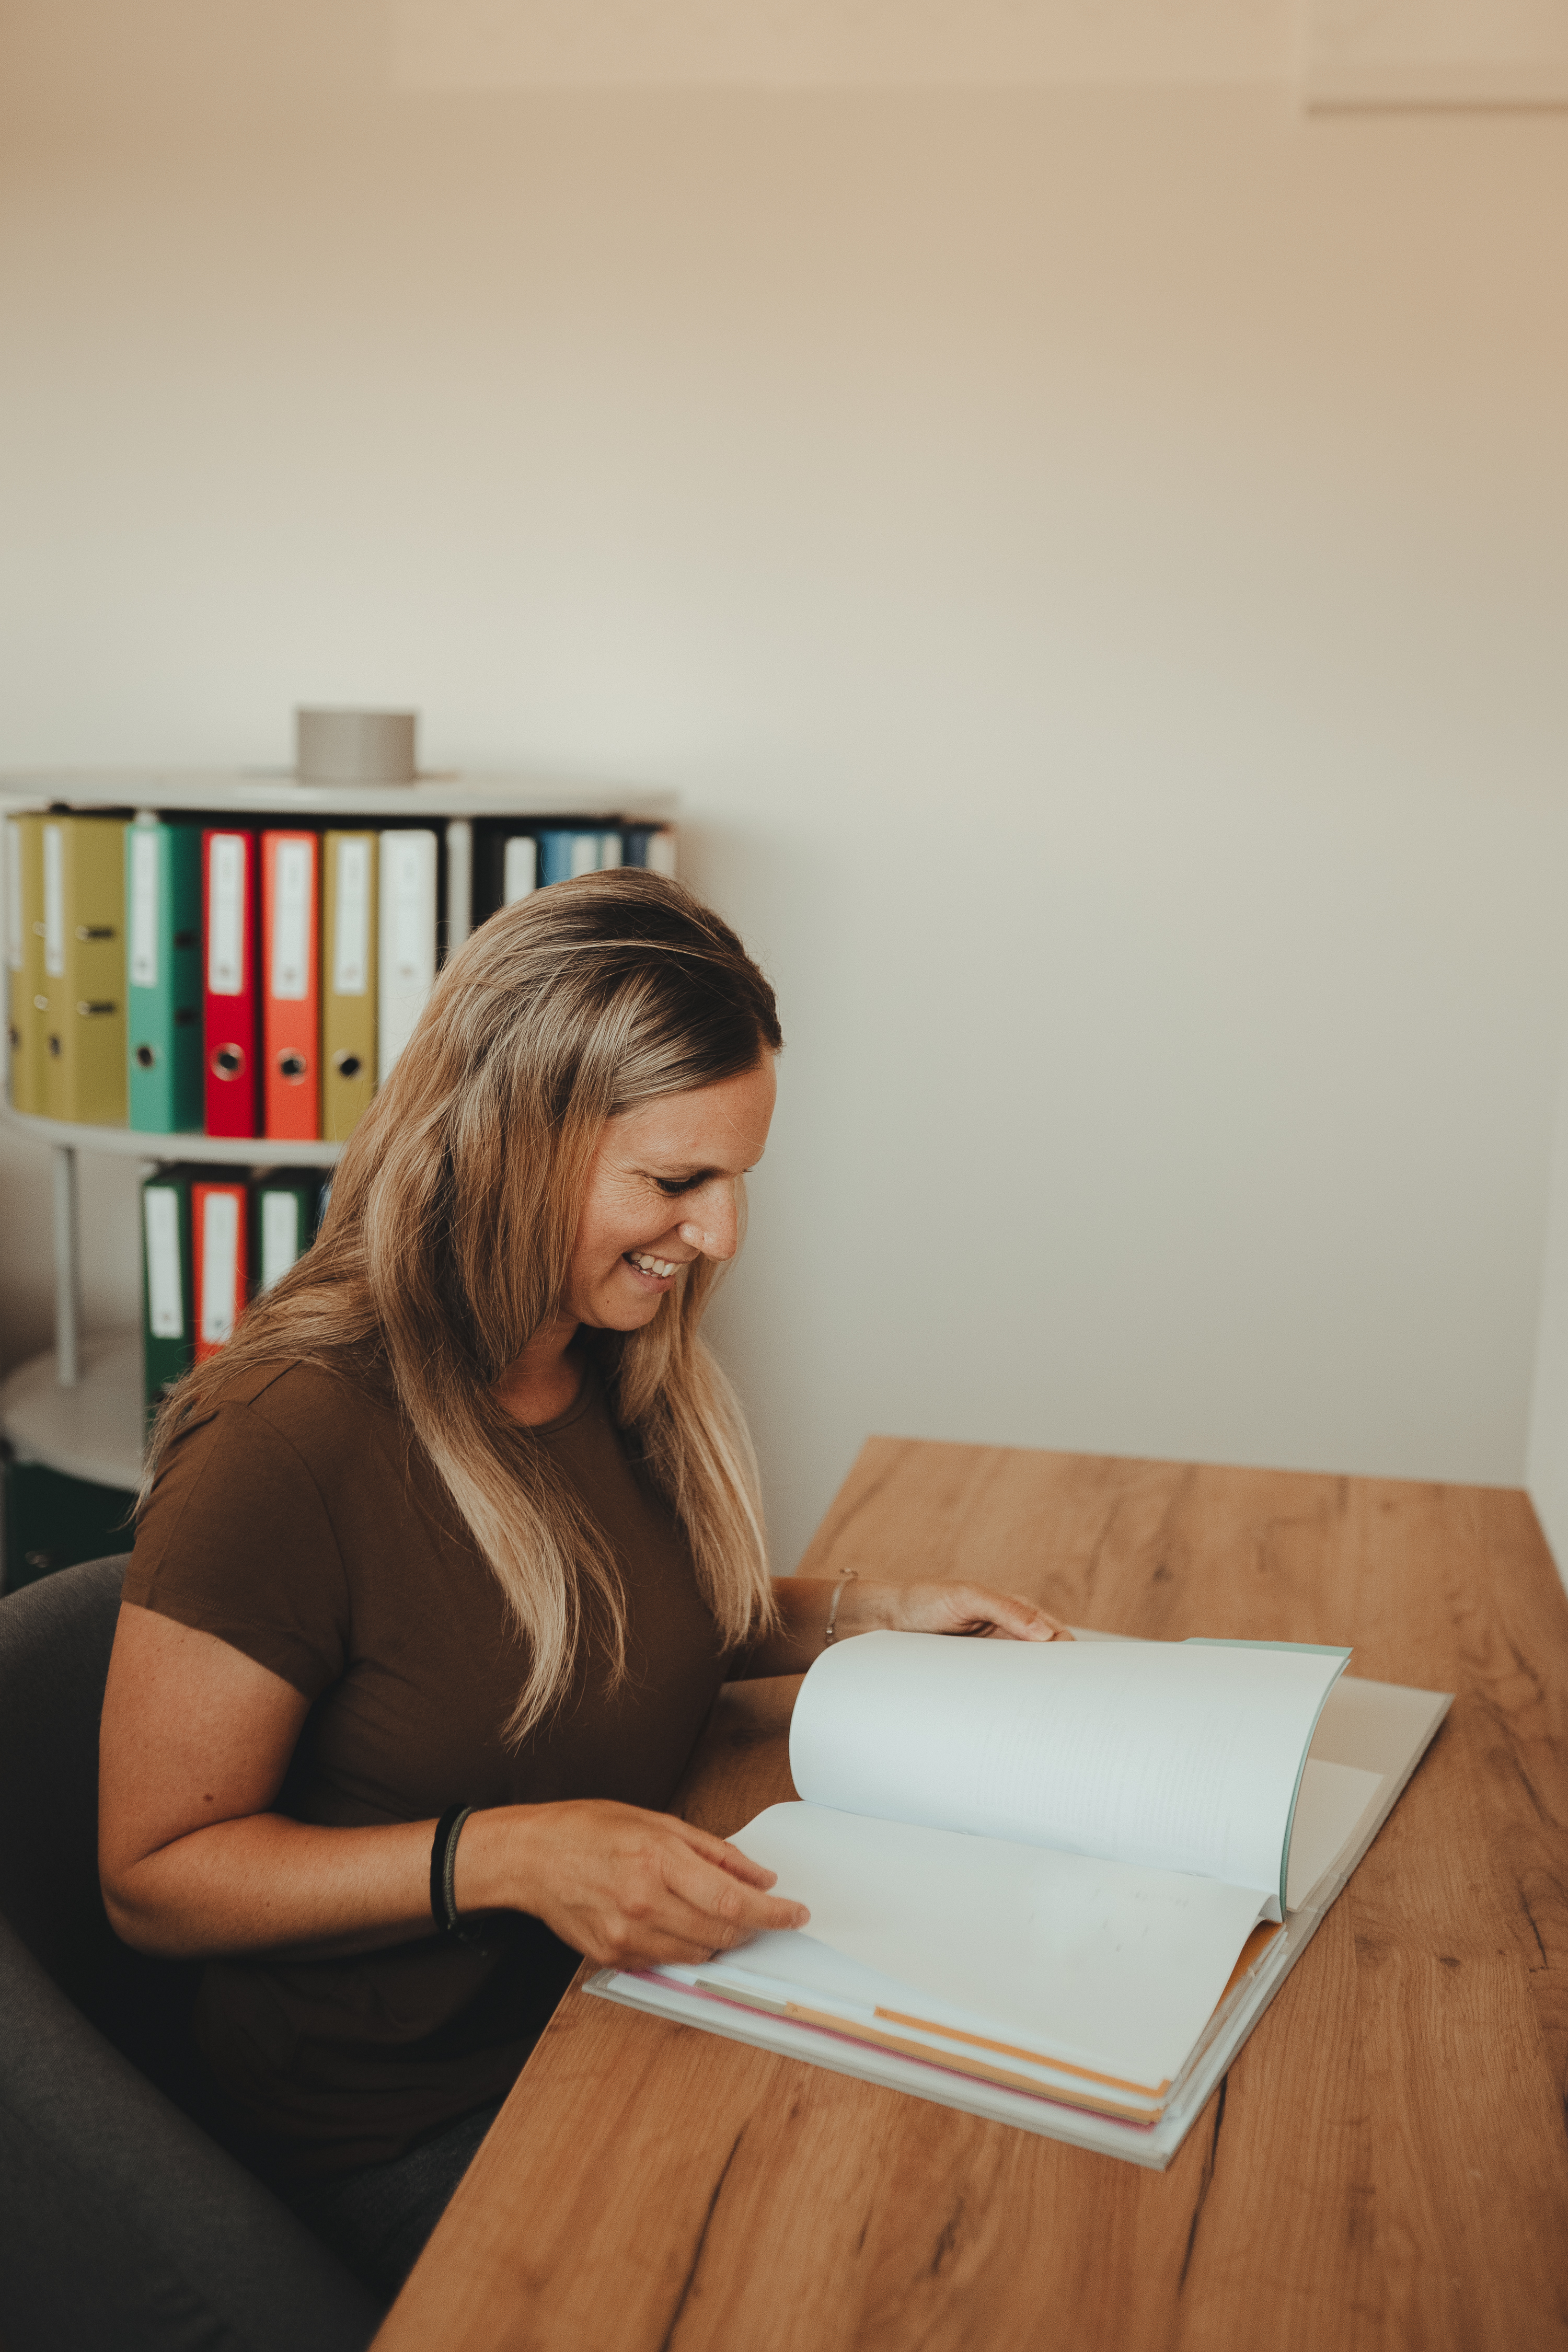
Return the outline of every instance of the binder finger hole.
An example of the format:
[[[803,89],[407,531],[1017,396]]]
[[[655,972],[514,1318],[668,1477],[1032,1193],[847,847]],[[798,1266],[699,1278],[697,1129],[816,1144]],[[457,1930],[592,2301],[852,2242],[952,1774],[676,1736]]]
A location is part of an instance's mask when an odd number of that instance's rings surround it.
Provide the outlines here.
[[[226,1045],[216,1048],[211,1058],[211,1066],[215,1074],[221,1078],[231,1079],[239,1076],[246,1068],[246,1057],[243,1048],[237,1045]]]
[[[286,1051],[279,1056],[278,1066],[280,1075],[287,1080],[296,1083],[302,1081],[308,1074],[308,1062],[303,1055],[296,1051]]]
[[[340,1076],[346,1079],[352,1079],[359,1076],[363,1066],[360,1055],[343,1050],[333,1056],[333,1066]]]

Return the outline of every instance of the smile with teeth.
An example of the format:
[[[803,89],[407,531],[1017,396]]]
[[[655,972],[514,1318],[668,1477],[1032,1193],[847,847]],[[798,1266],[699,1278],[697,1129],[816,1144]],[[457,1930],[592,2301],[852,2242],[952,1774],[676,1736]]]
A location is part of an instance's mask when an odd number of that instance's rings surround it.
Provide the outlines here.
[[[648,1253],[629,1253],[626,1254],[626,1261],[637,1270],[654,1278],[664,1278],[672,1275],[677,1269],[673,1262],[665,1261]]]

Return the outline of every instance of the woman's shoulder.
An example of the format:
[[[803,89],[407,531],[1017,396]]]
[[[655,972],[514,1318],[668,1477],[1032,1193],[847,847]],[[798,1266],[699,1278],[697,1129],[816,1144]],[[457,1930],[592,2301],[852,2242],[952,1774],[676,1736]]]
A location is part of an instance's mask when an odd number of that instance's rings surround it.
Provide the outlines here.
[[[264,1433],[285,1442],[307,1459],[324,1457],[395,1434],[399,1425],[395,1402],[375,1384],[346,1370],[295,1358],[250,1367],[228,1379],[216,1379],[175,1432],[176,1442],[188,1440],[208,1425],[221,1424],[225,1441],[230,1443],[248,1431],[254,1439],[265,1442]]]
[[[394,1483],[382,1474],[373,1428],[379,1408],[356,1384],[312,1362],[283,1361],[204,1381],[191,1413],[164,1447],[152,1491],[140,1512],[124,1599],[219,1637],[313,1697],[343,1671],[359,1553],[351,1531]]]

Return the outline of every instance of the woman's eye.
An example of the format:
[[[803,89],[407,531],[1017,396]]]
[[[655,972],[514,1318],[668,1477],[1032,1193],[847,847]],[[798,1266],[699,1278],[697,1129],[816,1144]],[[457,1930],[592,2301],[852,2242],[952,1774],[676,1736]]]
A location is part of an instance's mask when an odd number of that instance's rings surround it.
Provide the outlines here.
[[[696,1177],[684,1180],[674,1180],[654,1179],[657,1188],[667,1197],[678,1197],[696,1188],[700,1180]]]

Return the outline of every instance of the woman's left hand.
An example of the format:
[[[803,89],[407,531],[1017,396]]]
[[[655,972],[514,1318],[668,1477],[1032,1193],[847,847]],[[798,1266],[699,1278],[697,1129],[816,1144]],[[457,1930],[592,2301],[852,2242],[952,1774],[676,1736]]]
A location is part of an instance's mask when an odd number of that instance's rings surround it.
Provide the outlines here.
[[[904,1585],[855,1580],[845,1585],[835,1632],[838,1636],[876,1629],[1029,1642],[1072,1638],[1069,1629],[1027,1599],[966,1583],[935,1582]]]
[[[836,1643],[870,1631],[888,1630],[1028,1642],[1072,1639],[1069,1628],[1026,1598],[960,1581],[932,1581],[908,1585],[856,1577],[838,1580],[782,1577],[773,1583],[777,1617],[771,1633],[752,1646],[738,1672],[744,1677],[803,1673],[822,1652],[830,1623]]]

